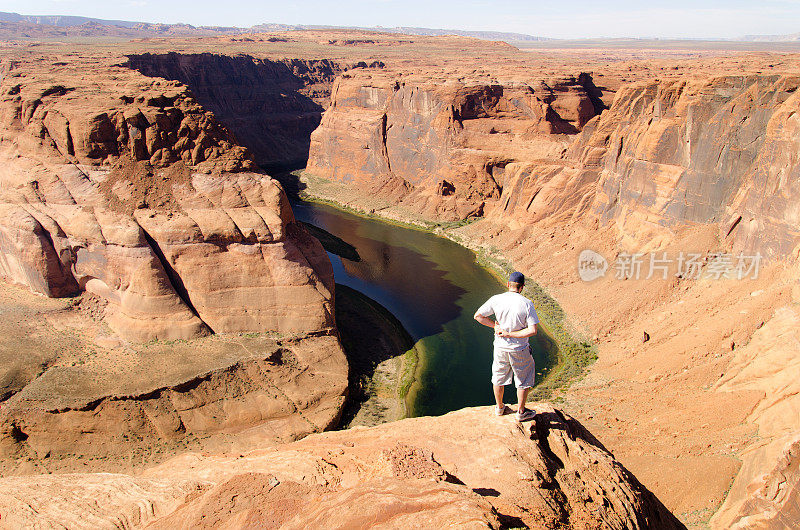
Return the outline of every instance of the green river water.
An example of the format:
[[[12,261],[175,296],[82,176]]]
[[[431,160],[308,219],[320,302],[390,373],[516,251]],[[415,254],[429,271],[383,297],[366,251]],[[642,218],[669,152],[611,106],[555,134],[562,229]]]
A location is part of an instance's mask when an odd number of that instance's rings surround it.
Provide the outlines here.
[[[488,297],[503,291],[505,286],[487,270],[478,264],[473,252],[449,240],[421,230],[412,229],[371,218],[362,217],[322,204],[300,201],[292,205],[297,219],[323,229],[355,247],[362,260],[354,261],[329,253],[334,268],[335,282],[353,288],[381,304],[399,320],[414,340],[419,356],[416,378],[407,398],[408,416],[438,415],[469,406],[493,404],[490,382],[490,370],[492,355],[492,331],[474,321],[473,313]],[[544,347],[548,339],[540,336],[531,338],[531,346],[538,373],[543,370],[548,357]],[[514,402],[512,389],[507,389],[507,401]]]

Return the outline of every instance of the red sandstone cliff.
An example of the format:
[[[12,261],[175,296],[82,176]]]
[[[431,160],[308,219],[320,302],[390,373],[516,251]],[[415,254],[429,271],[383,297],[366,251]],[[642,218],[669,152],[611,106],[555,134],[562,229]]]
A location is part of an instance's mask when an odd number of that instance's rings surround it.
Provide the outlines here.
[[[129,54],[127,66],[147,76],[179,81],[191,88],[192,94],[204,108],[214,113],[215,117],[236,133],[238,141],[249,149],[258,164],[277,169],[303,167],[308,159],[309,137],[319,124],[323,112],[329,105],[332,84],[337,75],[352,69],[381,68],[384,64],[379,61],[349,61],[288,59],[270,60],[249,56],[232,56],[207,53],[199,54],[173,54]]]
[[[116,66],[93,72],[92,83],[75,74],[70,77],[38,71],[33,64],[12,68],[3,81],[0,180],[3,214],[0,224],[0,272],[8,278],[43,294],[61,296],[85,289],[110,301],[107,321],[120,335],[137,340],[189,338],[208,332],[255,331],[309,332],[333,327],[331,309],[332,270],[320,246],[295,225],[285,194],[276,182],[257,171],[246,150],[236,144],[231,134],[191,98],[184,87],[174,82],[153,81]]]
[[[580,130],[603,106],[588,75],[528,85],[520,83],[505,85],[452,81],[442,85],[358,72],[341,76],[333,87],[330,107],[312,137],[308,173],[376,191],[400,201],[405,206],[424,215],[450,220],[483,215],[500,197],[506,165],[518,159],[558,159],[569,144],[569,135]]]
[[[338,420],[347,390],[348,366],[334,329],[332,267],[321,245],[295,222],[282,186],[258,169],[246,148],[178,82],[148,78],[108,58],[59,62],[49,58],[5,63],[0,90],[0,277],[51,298],[78,294],[97,306],[96,322],[82,323],[78,315],[63,315],[77,331],[58,336],[48,313],[37,314],[45,323],[32,347],[47,349],[46,341],[66,341],[49,357],[38,351],[17,351],[12,343],[3,361],[4,400],[0,414],[0,451],[4,472],[71,469],[90,458],[99,469],[140,466],[186,448],[271,444],[330,428]],[[213,332],[227,337],[195,340]]]
[[[797,164],[790,154],[796,147],[797,78],[785,76],[725,76],[706,79],[642,82],[621,87],[607,111],[599,115],[603,105],[589,76],[532,86],[488,85],[465,81],[442,86],[365,73],[341,76],[334,87],[331,106],[312,138],[308,173],[389,195],[403,207],[428,217],[449,220],[484,215],[526,223],[585,214],[616,224],[625,241],[640,241],[645,237],[669,237],[670,226],[692,223],[714,224],[735,242],[735,250],[759,251],[776,258],[796,254],[798,217],[791,198],[798,194]]]

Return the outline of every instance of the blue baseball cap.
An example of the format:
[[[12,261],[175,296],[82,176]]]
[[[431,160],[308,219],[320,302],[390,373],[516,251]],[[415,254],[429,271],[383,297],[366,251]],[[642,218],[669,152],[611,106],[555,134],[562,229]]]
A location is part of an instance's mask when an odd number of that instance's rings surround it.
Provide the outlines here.
[[[523,274],[521,272],[515,271],[510,274],[508,278],[508,281],[512,283],[516,283],[522,285],[525,283],[525,278]]]

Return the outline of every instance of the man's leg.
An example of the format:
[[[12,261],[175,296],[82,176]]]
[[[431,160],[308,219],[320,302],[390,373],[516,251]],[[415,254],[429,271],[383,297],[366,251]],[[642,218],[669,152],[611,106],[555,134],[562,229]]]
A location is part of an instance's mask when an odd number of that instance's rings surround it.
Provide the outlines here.
[[[514,353],[511,359],[511,364],[513,369],[515,382],[517,389],[517,411],[521,414],[525,411],[527,398],[535,381],[535,362],[528,347],[525,350]]]
[[[519,413],[523,413],[525,409],[525,405],[529,394],[531,390],[530,386],[525,388],[517,388],[517,393],[518,405],[517,410]]]
[[[512,383],[512,368],[508,356],[505,352],[495,349],[493,354],[492,375],[491,381],[494,395],[496,402],[496,413],[501,416],[504,412],[505,406],[503,401],[505,385]]]
[[[494,395],[498,409],[502,409],[504,406],[503,397],[504,399],[504,386],[500,385],[492,384]]]

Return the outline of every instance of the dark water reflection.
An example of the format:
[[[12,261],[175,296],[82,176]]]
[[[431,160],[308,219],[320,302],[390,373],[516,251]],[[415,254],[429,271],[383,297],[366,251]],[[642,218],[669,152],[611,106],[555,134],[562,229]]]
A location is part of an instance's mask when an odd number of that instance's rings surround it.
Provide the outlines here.
[[[361,257],[361,262],[348,261],[330,253],[336,281],[359,291],[383,305],[401,322],[416,342],[420,357],[417,381],[409,396],[409,415],[416,416],[441,414],[467,406],[484,405],[493,403],[489,381],[493,339],[491,331],[473,320],[474,311],[490,296],[503,291],[503,286],[486,270],[478,265],[472,252],[446,239],[421,231],[401,227],[384,222],[355,216],[331,207],[301,201],[292,205],[298,220],[320,227],[354,246]],[[539,368],[547,357],[539,343],[534,338],[531,345]]]

